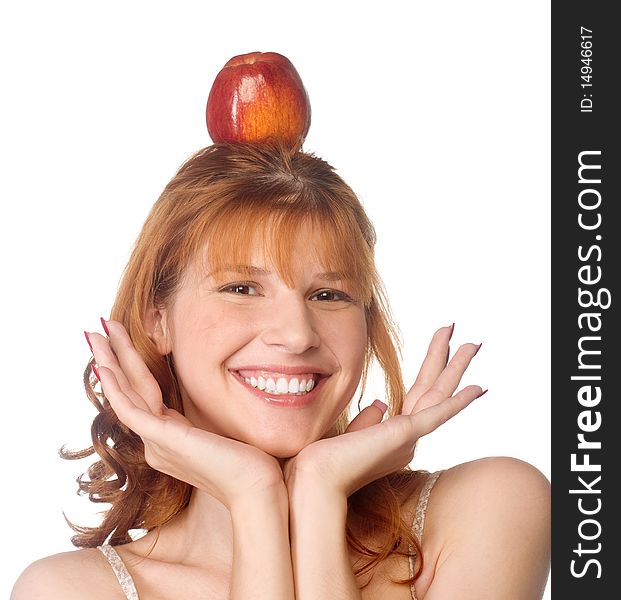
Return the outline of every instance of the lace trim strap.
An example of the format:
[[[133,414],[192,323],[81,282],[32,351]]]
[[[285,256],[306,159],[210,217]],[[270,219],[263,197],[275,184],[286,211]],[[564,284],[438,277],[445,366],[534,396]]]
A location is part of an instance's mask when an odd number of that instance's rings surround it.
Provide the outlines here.
[[[107,559],[114,572],[123,592],[128,600],[140,600],[133,580],[120,556],[112,546],[105,544],[97,547]],[[417,505],[412,530],[418,541],[422,544],[425,516],[429,498],[432,489],[442,471],[437,471],[428,475],[420,494]],[[411,578],[414,572],[414,561],[412,555],[414,549],[410,545],[409,570]],[[412,583],[410,586],[413,600],[417,600],[414,586]]]
[[[128,600],[140,600],[133,580],[120,556],[113,547],[107,544],[105,544],[97,547],[107,559],[114,572],[123,592]]]
[[[429,497],[432,489],[443,470],[432,473],[428,474],[427,478],[420,493],[416,508],[412,529],[413,533],[422,546],[425,518]],[[414,549],[412,545],[409,546],[409,571],[410,579],[414,574],[414,559],[413,555]],[[410,583],[410,589],[413,600],[417,600],[414,584]]]

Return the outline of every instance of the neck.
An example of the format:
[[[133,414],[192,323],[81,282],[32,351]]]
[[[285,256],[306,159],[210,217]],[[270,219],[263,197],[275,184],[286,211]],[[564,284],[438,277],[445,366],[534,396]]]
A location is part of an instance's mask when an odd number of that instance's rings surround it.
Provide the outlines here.
[[[211,565],[215,562],[231,565],[233,552],[233,534],[230,511],[214,497],[194,488],[188,507],[173,519],[158,530],[154,530],[136,542],[136,551],[143,555],[153,546],[150,558],[171,563],[179,563],[194,566],[202,566]]]

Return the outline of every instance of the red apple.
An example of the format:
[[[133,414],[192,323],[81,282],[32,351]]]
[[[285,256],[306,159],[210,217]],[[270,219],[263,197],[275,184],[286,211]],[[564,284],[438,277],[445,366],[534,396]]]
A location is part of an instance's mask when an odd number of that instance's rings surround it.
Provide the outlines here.
[[[206,121],[209,134],[214,142],[266,142],[271,140],[284,143],[291,147],[300,147],[310,127],[311,111],[308,95],[297,71],[289,59],[280,54],[272,52],[254,52],[235,56],[228,61],[217,75],[210,91],[206,109]]]

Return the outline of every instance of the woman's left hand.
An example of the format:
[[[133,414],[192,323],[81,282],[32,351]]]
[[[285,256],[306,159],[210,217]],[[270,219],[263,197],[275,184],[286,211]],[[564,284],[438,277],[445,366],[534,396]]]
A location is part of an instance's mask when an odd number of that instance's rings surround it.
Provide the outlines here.
[[[393,416],[382,422],[383,412],[376,404],[362,410],[351,423],[343,435],[319,440],[306,447],[296,456],[288,460],[282,469],[289,492],[300,481],[322,486],[328,492],[348,497],[360,488],[377,479],[402,468],[412,461],[417,440],[434,430],[454,416],[473,401],[485,393],[480,386],[470,385],[454,394],[468,365],[481,346],[474,344],[463,344],[448,363],[449,343],[453,327],[442,327],[434,335],[427,354],[414,384],[407,394],[401,414]]]

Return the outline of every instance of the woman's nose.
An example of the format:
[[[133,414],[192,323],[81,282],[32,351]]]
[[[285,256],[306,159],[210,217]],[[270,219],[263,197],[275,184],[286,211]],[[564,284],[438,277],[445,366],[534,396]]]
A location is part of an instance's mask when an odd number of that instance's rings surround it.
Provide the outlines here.
[[[270,310],[265,319],[265,327],[261,337],[264,343],[271,346],[280,346],[282,350],[294,354],[301,354],[309,349],[318,347],[320,343],[320,337],[313,322],[313,315],[304,298],[294,297],[292,293],[286,300],[276,303]]]

